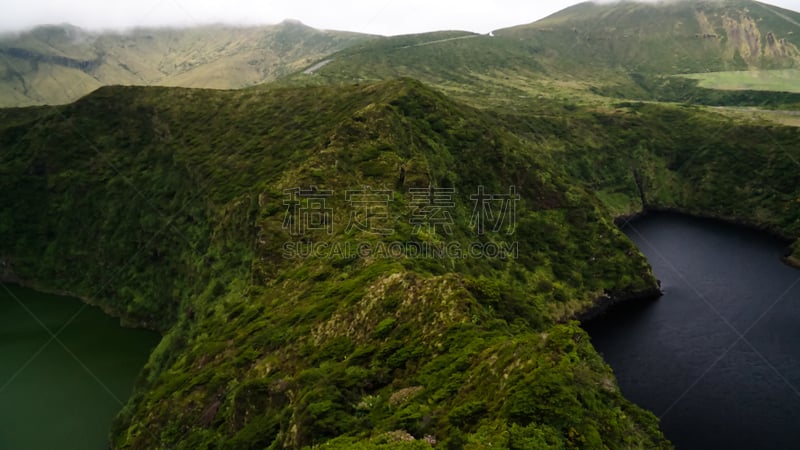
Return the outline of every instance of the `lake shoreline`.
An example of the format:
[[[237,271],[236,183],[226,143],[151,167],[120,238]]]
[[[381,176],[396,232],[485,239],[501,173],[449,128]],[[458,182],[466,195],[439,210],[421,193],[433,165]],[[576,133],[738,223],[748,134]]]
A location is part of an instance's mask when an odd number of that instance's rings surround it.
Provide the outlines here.
[[[653,213],[671,213],[704,220],[712,220],[754,231],[767,234],[771,237],[784,241],[787,247],[785,252],[780,259],[784,264],[800,270],[800,259],[791,255],[791,245],[795,240],[774,227],[767,227],[735,218],[709,213],[700,213],[685,209],[670,207],[649,206],[641,211],[617,216],[613,220],[615,225],[621,229],[632,222],[642,219]],[[592,305],[574,315],[569,319],[578,321],[584,324],[603,316],[609,309],[624,303],[656,300],[664,295],[660,287],[633,292],[609,292],[595,299]]]
[[[663,292],[658,286],[653,288],[637,291],[633,291],[611,292],[597,298],[593,301],[593,305],[585,309],[571,318],[571,320],[577,320],[583,325],[601,317],[612,308],[624,304],[636,302],[646,302],[655,301],[663,296]]]
[[[89,306],[97,308],[106,315],[119,320],[120,327],[131,329],[138,329],[152,331],[158,333],[163,337],[164,333],[163,331],[147,325],[147,323],[133,321],[123,313],[120,312],[109,306],[85,296],[74,292],[57,289],[52,289],[32,281],[23,279],[16,274],[10,261],[10,258],[4,257],[0,257],[0,284],[15,285],[42,293],[74,298]]]
[[[731,221],[709,220],[682,211],[656,212],[651,210],[652,215],[624,230],[651,263],[653,272],[661,279],[665,294],[657,303],[629,302],[610,310],[601,318],[582,325],[590,336],[597,351],[613,369],[619,386],[625,397],[646,409],[658,412],[676,408],[673,414],[662,413],[662,431],[678,448],[792,448],[799,435],[790,416],[799,404],[786,380],[800,380],[795,350],[800,339],[794,332],[799,311],[796,301],[800,296],[796,270],[780,261],[785,241],[752,226],[743,227]],[[738,345],[736,330],[748,330],[746,345]],[[780,373],[765,365],[760,354],[767,355]],[[722,435],[697,430],[730,429]],[[774,431],[764,436],[763,429]]]
[[[648,206],[641,211],[619,215],[613,218],[614,224],[621,229],[630,223],[644,218],[653,213],[672,213],[705,220],[713,220],[751,230],[761,232],[785,242],[786,250],[780,259],[785,264],[796,269],[800,269],[800,258],[793,256],[791,250],[791,246],[794,239],[774,227],[766,226],[727,216],[673,207]],[[119,320],[122,327],[134,329],[143,329],[157,332],[163,336],[164,332],[148,325],[147,323],[131,320],[127,315],[91,298],[74,292],[48,288],[35,282],[23,279],[15,273],[11,259],[7,257],[0,257],[0,283],[17,285],[44,293],[76,298],[90,306],[98,308],[106,314]],[[567,320],[576,320],[584,324],[603,316],[609,309],[624,303],[658,300],[663,294],[660,286],[633,292],[608,292],[594,299],[591,305],[570,316]]]
[[[67,450],[110,448],[112,443],[109,434],[115,420],[133,394],[148,361],[163,338],[156,332],[122,327],[118,320],[98,308],[87,308],[88,304],[79,298],[36,289],[17,283],[0,286],[0,332],[2,336],[3,358],[0,362],[0,373],[9,378],[2,395],[3,408],[0,417],[5,427],[0,447],[21,449],[60,448]],[[13,278],[5,272],[3,284]],[[75,414],[75,405],[80,405],[80,414]]]
[[[781,257],[783,263],[793,268],[800,269],[800,257],[792,255],[792,246],[799,238],[787,234],[775,226],[754,223],[740,218],[693,210],[674,207],[648,206],[641,211],[628,214],[619,215],[613,218],[614,224],[621,229],[621,228],[630,223],[641,219],[652,213],[672,213],[684,215],[689,217],[707,220],[712,220],[754,231],[767,234],[771,237],[784,241],[786,247],[784,253]]]

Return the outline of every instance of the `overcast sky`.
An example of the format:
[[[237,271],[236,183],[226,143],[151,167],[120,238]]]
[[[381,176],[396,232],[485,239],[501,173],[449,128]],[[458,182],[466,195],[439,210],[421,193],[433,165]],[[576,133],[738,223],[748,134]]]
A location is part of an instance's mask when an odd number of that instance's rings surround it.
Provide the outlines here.
[[[89,29],[121,29],[142,26],[176,25],[183,26],[221,22],[239,24],[264,24],[277,23],[287,18],[296,19],[316,28],[342,30],[389,35],[451,29],[465,30],[483,33],[508,26],[532,22],[580,1],[573,0],[296,0],[0,0],[0,31],[15,31],[42,24],[68,23]],[[800,12],[800,0],[769,0],[767,2]]]

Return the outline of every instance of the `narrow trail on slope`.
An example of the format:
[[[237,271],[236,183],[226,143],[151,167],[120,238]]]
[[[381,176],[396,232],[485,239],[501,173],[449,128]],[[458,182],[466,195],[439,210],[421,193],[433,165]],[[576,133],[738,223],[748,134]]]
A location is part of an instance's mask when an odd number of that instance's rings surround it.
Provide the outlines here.
[[[471,35],[463,36],[432,41],[416,44],[400,47],[399,48],[403,49],[431,45],[444,42],[459,40],[470,39],[485,35],[476,34]]]
[[[332,62],[335,59],[329,58],[331,59],[327,59],[315,64],[302,72],[307,75],[308,75],[312,74],[326,65]]]

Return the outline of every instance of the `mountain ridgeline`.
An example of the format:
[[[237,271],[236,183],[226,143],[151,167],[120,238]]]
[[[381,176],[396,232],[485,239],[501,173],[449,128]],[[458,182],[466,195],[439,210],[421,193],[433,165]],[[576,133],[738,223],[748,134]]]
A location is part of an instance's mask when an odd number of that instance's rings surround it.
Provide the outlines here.
[[[218,27],[98,36],[67,28],[38,29],[1,48],[0,62],[10,64],[0,85],[20,103],[52,102],[52,98],[21,95],[18,87],[36,75],[41,83],[100,74],[145,74],[137,82],[208,83],[217,66],[237,72],[266,47],[283,58],[253,65],[247,80],[223,77],[228,88],[287,73],[276,82],[239,90],[144,86],[104,86],[66,105],[0,108],[0,277],[46,290],[72,293],[133,325],[159,330],[163,335],[110,434],[113,449],[305,448],[422,449],[672,448],[654,416],[623,398],[613,374],[577,323],[620,301],[657,298],[660,289],[647,261],[613,221],[653,209],[670,209],[752,225],[787,238],[787,261],[800,264],[800,129],[742,115],[742,111],[685,104],[631,101],[630,97],[655,96],[646,83],[704,67],[794,67],[797,38],[786,27],[798,14],[739,0],[730,2],[578,5],[535,24],[499,31],[493,37],[454,31],[385,38],[315,31],[294,23],[246,31]],[[670,51],[634,52],[633,38],[643,45],[676,45]],[[746,55],[735,39],[761,35]],[[292,39],[264,38],[290,32]],[[647,22],[658,11],[663,21]]]
[[[749,0],[675,1],[663,2],[582,3],[531,24],[495,31],[491,36],[455,31],[388,37],[318,30],[290,21],[273,26],[241,28],[220,25],[178,29],[137,29],[124,33],[93,33],[69,26],[40,27],[18,35],[0,36],[0,106],[17,106],[68,103],[103,85],[158,85],[225,89],[242,88],[286,77],[301,84],[379,80],[389,77],[412,77],[471,99],[476,91],[482,98],[479,104],[505,98],[550,96],[553,91],[584,94],[591,89],[604,96],[642,98],[659,88],[646,81],[668,75],[724,71],[797,68],[800,61],[800,13]],[[695,97],[657,94],[653,99],[688,101]],[[305,72],[319,62],[331,63],[317,67],[313,75]],[[672,90],[692,90],[689,82]]]
[[[224,89],[240,88],[264,83],[306,68],[320,58],[371,36],[354,33],[317,30],[295,21],[286,21],[278,25],[254,27],[240,27],[212,25],[181,29],[159,28],[140,28],[122,32],[90,32],[68,25],[44,26],[16,35],[0,36],[0,106],[22,106],[42,104],[61,104],[73,101],[104,85],[158,85]]]

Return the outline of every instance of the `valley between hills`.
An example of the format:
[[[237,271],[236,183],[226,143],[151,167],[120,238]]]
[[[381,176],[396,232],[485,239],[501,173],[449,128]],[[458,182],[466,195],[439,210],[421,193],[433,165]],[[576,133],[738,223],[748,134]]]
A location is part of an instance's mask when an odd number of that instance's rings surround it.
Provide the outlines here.
[[[102,308],[128,325],[156,330],[163,335],[109,434],[113,449],[306,448],[342,449],[507,448],[672,448],[655,415],[627,401],[578,320],[617,301],[658,297],[659,286],[646,259],[614,222],[651,210],[671,210],[745,224],[787,239],[786,261],[800,266],[800,76],[800,13],[748,0],[694,2],[579,4],[538,22],[482,35],[456,31],[389,37],[315,30],[293,21],[262,28],[209,27],[98,34],[63,25],[0,38],[0,256],[3,278],[51,291],[68,292]],[[378,247],[398,242],[418,248],[515,248],[515,254],[494,253],[473,257],[447,251],[432,257],[341,252],[320,257],[287,253],[310,243],[329,249],[346,242]],[[475,232],[476,192],[503,198],[504,226]],[[384,195],[379,209],[354,210],[351,193]],[[428,216],[420,223],[420,193],[444,203],[425,203]]]

